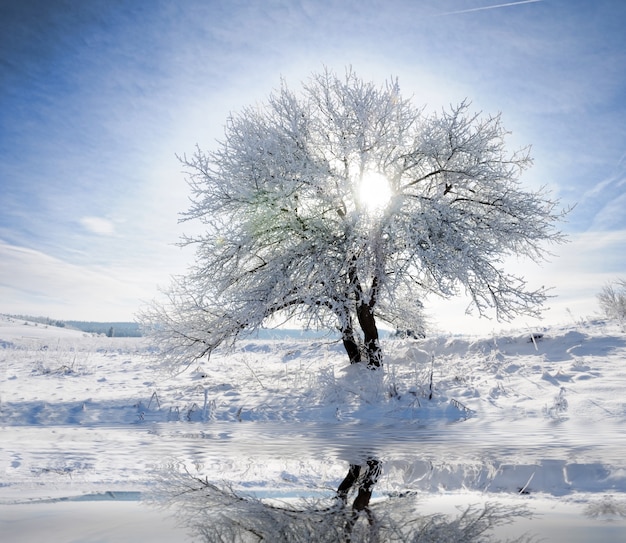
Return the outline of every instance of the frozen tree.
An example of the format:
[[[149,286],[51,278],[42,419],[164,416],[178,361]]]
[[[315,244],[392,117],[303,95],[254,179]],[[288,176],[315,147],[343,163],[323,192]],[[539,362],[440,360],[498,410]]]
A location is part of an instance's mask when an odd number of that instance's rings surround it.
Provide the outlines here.
[[[188,360],[209,354],[215,347],[271,320],[296,319],[306,327],[338,328],[351,363],[363,361],[373,368],[382,365],[378,326],[382,321],[402,330],[418,330],[422,324],[422,299],[431,292],[447,298],[465,291],[480,316],[495,310],[495,317],[505,320],[520,314],[537,314],[546,297],[546,289],[530,290],[521,277],[504,272],[502,262],[510,254],[542,258],[541,242],[560,242],[561,234],[553,228],[561,215],[545,190],[523,190],[518,177],[531,163],[527,148],[509,153],[505,147],[506,133],[499,117],[472,113],[468,102],[431,115],[401,96],[397,80],[379,86],[363,81],[349,70],[343,78],[328,71],[313,75],[298,94],[283,84],[264,104],[246,108],[228,118],[224,138],[214,150],[180,158],[188,171],[193,203],[182,219],[202,222],[202,233],[182,239],[182,244],[196,246],[196,259],[186,275],[176,278],[163,301],[152,304],[143,315],[171,360]]]
[[[618,279],[612,283],[606,284],[597,296],[600,307],[607,318],[618,320],[622,326],[626,321],[626,279]]]

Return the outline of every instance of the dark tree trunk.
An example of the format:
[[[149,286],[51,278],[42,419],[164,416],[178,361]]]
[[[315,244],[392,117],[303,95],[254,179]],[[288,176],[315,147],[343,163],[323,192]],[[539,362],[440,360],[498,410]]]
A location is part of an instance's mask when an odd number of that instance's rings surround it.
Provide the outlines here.
[[[369,508],[369,504],[372,496],[373,488],[377,481],[381,472],[381,462],[374,458],[369,458],[366,463],[366,470],[359,482],[362,467],[357,464],[350,464],[348,473],[344,479],[340,484],[337,491],[337,495],[345,505],[347,501],[347,497],[351,488],[358,484],[358,492],[352,506],[352,513],[348,518],[344,530],[346,543],[351,541],[352,531],[354,526],[362,512],[364,512],[371,527],[374,528],[375,520],[372,512]]]
[[[353,485],[357,482],[361,470],[361,466],[358,464],[350,464],[349,468],[348,473],[344,479],[340,484],[337,491],[337,495],[342,501],[342,502],[346,503],[348,494]]]
[[[353,334],[347,335],[344,332],[342,340],[345,349],[348,355],[351,364],[357,363],[361,362],[361,352],[358,344],[355,339]]]
[[[369,304],[360,304],[357,310],[358,321],[364,335],[364,343],[368,361],[367,361],[368,368],[375,369],[381,367],[382,363],[382,353],[380,345],[378,332],[373,311]]]
[[[342,339],[344,347],[348,355],[351,364],[358,363],[362,361],[361,350],[359,344],[355,336],[352,324],[352,319],[349,314],[349,310],[347,308],[345,311],[342,333]]]
[[[367,356],[367,366],[371,369],[376,369],[382,366],[382,352],[380,347],[379,338],[374,312],[374,308],[376,304],[379,285],[378,278],[374,277],[371,287],[369,299],[366,300],[357,272],[356,257],[353,256],[351,265],[348,270],[348,274],[351,286],[356,299],[356,313],[359,324],[364,336],[364,340],[365,352]]]

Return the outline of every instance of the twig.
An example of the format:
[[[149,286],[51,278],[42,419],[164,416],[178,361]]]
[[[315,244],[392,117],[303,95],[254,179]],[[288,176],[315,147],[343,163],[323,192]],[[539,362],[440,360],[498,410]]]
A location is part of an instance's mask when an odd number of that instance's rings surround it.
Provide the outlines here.
[[[433,386],[434,366],[434,362],[435,356],[433,355],[435,354],[431,355],[431,368],[429,384],[429,395],[428,399],[432,401],[433,393]]]
[[[156,391],[154,391],[150,399],[147,409],[150,409],[153,399],[154,400],[156,401],[157,408],[160,409],[160,402]]]
[[[526,484],[519,490],[519,494],[524,494],[524,493],[534,477],[535,473],[536,472],[533,472]]]
[[[263,389],[267,389],[266,388],[261,381],[257,375],[247,362],[246,360],[243,360],[243,362],[250,371],[254,377]]]

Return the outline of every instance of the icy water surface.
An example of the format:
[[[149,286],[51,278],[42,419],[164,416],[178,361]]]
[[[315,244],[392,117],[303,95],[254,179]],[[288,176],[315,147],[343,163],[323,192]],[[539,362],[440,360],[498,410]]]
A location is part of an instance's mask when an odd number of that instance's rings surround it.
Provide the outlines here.
[[[502,537],[528,532],[540,535],[546,541],[626,541],[626,503],[618,489],[624,488],[626,436],[605,426],[601,432],[546,423],[531,432],[518,433],[498,421],[469,420],[446,424],[422,424],[409,420],[403,426],[354,424],[232,423],[142,423],[112,426],[81,426],[11,427],[12,442],[0,438],[0,459],[6,467],[0,489],[0,521],[20,535],[15,541],[35,541],[44,526],[66,525],[78,516],[92,521],[75,523],[78,536],[73,541],[121,541],[120,519],[132,520],[140,531],[142,523],[153,525],[155,510],[139,505],[142,498],[154,494],[155,482],[183,465],[188,472],[220,484],[231,485],[235,491],[265,499],[332,498],[350,466],[374,460],[381,465],[381,475],[374,488],[373,502],[396,498],[408,492],[417,497],[421,513],[458,513],[458,508],[492,499],[518,507],[527,506],[535,515],[532,520],[518,519]],[[183,533],[167,520],[162,532],[184,542]],[[98,521],[99,515],[109,516],[114,511],[117,525]],[[95,526],[101,526],[98,539],[88,539]],[[44,524],[29,522],[32,514],[46,519]],[[68,540],[51,538],[48,543]],[[154,535],[152,541],[166,541]]]
[[[261,483],[264,469],[270,479],[278,468],[289,482],[316,471],[322,477],[336,477],[348,463],[359,463],[372,456],[385,464],[386,480],[395,487],[403,484],[417,490],[435,487],[514,491],[528,483],[524,478],[534,474],[531,489],[558,495],[579,491],[601,491],[624,487],[626,435],[605,425],[602,432],[551,425],[537,426],[535,433],[506,431],[507,425],[469,420],[445,425],[424,425],[410,421],[401,427],[397,425],[260,423],[143,423],[113,426],[79,426],[11,427],[12,442],[0,440],[0,456],[6,466],[6,486],[30,481],[35,485],[44,478],[66,477],[94,483],[146,483],[155,471],[176,462],[190,463],[209,472],[213,478],[233,478],[240,483],[242,469]]]

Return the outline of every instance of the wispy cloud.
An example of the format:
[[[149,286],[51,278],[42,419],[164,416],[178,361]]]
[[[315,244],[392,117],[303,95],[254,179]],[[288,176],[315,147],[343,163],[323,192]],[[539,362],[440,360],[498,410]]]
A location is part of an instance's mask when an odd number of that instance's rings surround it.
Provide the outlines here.
[[[437,14],[439,16],[452,15],[468,13],[481,11],[495,9],[511,7],[524,4],[535,3],[541,2],[544,0],[518,0],[520,1],[511,2],[468,9],[453,11]]]
[[[128,269],[78,266],[38,251],[16,246],[0,241],[0,312],[18,314],[33,314],[65,319],[83,319],[120,320],[131,319],[143,300],[151,299],[159,282],[158,275],[154,270]]]
[[[95,234],[100,235],[111,235],[115,233],[115,225],[110,221],[101,217],[97,217],[87,216],[79,219],[80,224],[88,231]]]

